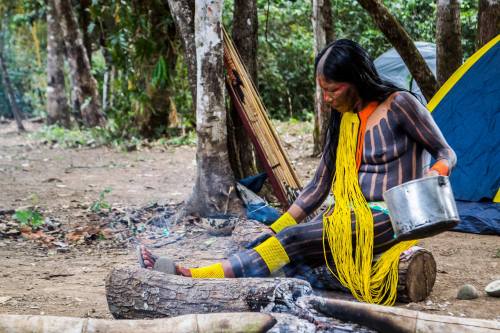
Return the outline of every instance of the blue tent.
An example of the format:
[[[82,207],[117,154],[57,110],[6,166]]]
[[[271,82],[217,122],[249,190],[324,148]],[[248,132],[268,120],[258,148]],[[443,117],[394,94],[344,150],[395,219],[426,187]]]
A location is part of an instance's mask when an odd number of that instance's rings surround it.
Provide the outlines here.
[[[446,82],[427,105],[433,116],[447,140],[456,153],[458,161],[450,179],[455,197],[461,221],[454,230],[465,232],[500,235],[500,202],[500,178],[500,34],[484,46],[467,60]]]
[[[451,147],[456,151],[458,162],[452,174],[450,179],[456,199],[470,201],[492,201],[499,188],[500,180],[500,35],[483,47],[468,59],[449,79],[429,102],[427,106]]]

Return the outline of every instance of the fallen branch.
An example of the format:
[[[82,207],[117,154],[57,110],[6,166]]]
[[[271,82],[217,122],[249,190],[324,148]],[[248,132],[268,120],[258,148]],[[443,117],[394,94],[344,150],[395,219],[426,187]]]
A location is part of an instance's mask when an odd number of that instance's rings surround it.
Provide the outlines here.
[[[215,314],[195,314],[176,317],[152,320],[107,320],[103,319],[24,315],[0,315],[0,332],[5,333],[58,333],[62,332],[85,333],[107,332],[112,333],[203,333],[228,332],[252,332],[257,333],[266,332],[277,323],[271,315],[262,313],[217,313]]]
[[[380,332],[390,332],[413,333],[419,332],[438,333],[472,332],[491,333],[500,331],[500,322],[495,321],[469,318],[459,318],[450,316],[434,315],[412,310],[362,303],[314,297],[308,302],[314,309],[325,314],[342,320],[356,323],[376,330]]]

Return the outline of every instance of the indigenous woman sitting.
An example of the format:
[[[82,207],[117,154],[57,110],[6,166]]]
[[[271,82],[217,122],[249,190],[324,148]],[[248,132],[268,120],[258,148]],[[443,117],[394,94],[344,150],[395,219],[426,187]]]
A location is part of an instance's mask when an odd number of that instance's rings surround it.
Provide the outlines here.
[[[382,193],[395,186],[428,175],[448,175],[456,162],[455,154],[446,141],[427,109],[409,92],[383,80],[379,76],[367,52],[355,42],[343,39],[335,41],[323,49],[315,60],[315,77],[321,87],[324,101],[331,111],[331,120],[322,157],[314,177],[287,211],[271,227],[273,235],[253,248],[233,255],[226,260],[206,267],[186,268],[176,265],[176,274],[196,278],[219,278],[266,277],[283,267],[293,274],[294,267],[304,264],[313,267],[327,264],[337,279],[352,292],[357,299],[372,303],[392,304],[395,300],[397,285],[398,263],[400,254],[414,245],[415,241],[400,242],[395,238],[388,214],[383,208]],[[301,223],[323,203],[331,190],[335,203],[324,214],[317,216],[307,223]],[[155,265],[156,257],[143,247],[140,253],[144,267],[152,269]],[[383,253],[376,263],[372,263],[374,254]],[[430,155],[437,161],[429,169]]]

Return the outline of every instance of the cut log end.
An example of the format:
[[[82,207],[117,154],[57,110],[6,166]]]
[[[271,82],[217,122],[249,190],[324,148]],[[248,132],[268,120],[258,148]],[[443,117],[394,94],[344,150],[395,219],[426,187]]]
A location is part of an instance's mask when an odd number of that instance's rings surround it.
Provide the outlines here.
[[[399,271],[398,296],[398,301],[407,303],[410,302],[418,302],[424,300],[430,295],[436,279],[436,263],[432,254],[426,250],[422,249],[418,249],[407,261],[402,260],[400,264]]]

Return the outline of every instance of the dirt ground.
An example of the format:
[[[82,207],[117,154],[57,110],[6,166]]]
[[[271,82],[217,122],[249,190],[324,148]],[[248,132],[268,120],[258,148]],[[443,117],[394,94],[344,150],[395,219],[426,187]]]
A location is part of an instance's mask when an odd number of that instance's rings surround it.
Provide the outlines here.
[[[129,153],[106,147],[92,148],[64,149],[35,141],[26,135],[18,135],[13,124],[0,124],[0,212],[23,207],[36,206],[45,216],[60,222],[64,230],[95,223],[95,214],[89,213],[88,208],[105,188],[110,188],[111,192],[106,194],[105,199],[114,209],[138,208],[152,203],[167,204],[179,203],[190,194],[196,170],[195,148],[190,146],[172,147],[157,145],[142,147]],[[20,237],[2,237],[0,232],[0,313],[19,314],[38,314],[104,318],[111,318],[105,298],[104,280],[113,264],[135,264],[133,247],[125,241],[119,242],[99,238],[82,244],[71,245],[63,251]],[[423,302],[397,305],[403,307],[437,314],[500,320],[500,298],[488,297],[483,290],[488,283],[500,277],[500,237],[448,232],[422,241],[421,245],[431,251],[435,257],[438,268],[437,280],[431,296]],[[196,229],[179,241],[154,250],[160,253],[169,254],[186,265],[207,263],[225,257],[225,237],[213,238]],[[309,124],[280,124],[278,128],[295,167],[304,182],[311,177],[318,160],[310,157],[312,150]],[[474,300],[456,300],[457,288],[467,283],[479,289],[480,297]],[[186,234],[186,230],[175,229],[169,237],[174,237],[175,233]],[[27,123],[29,131],[34,131],[38,125]]]

